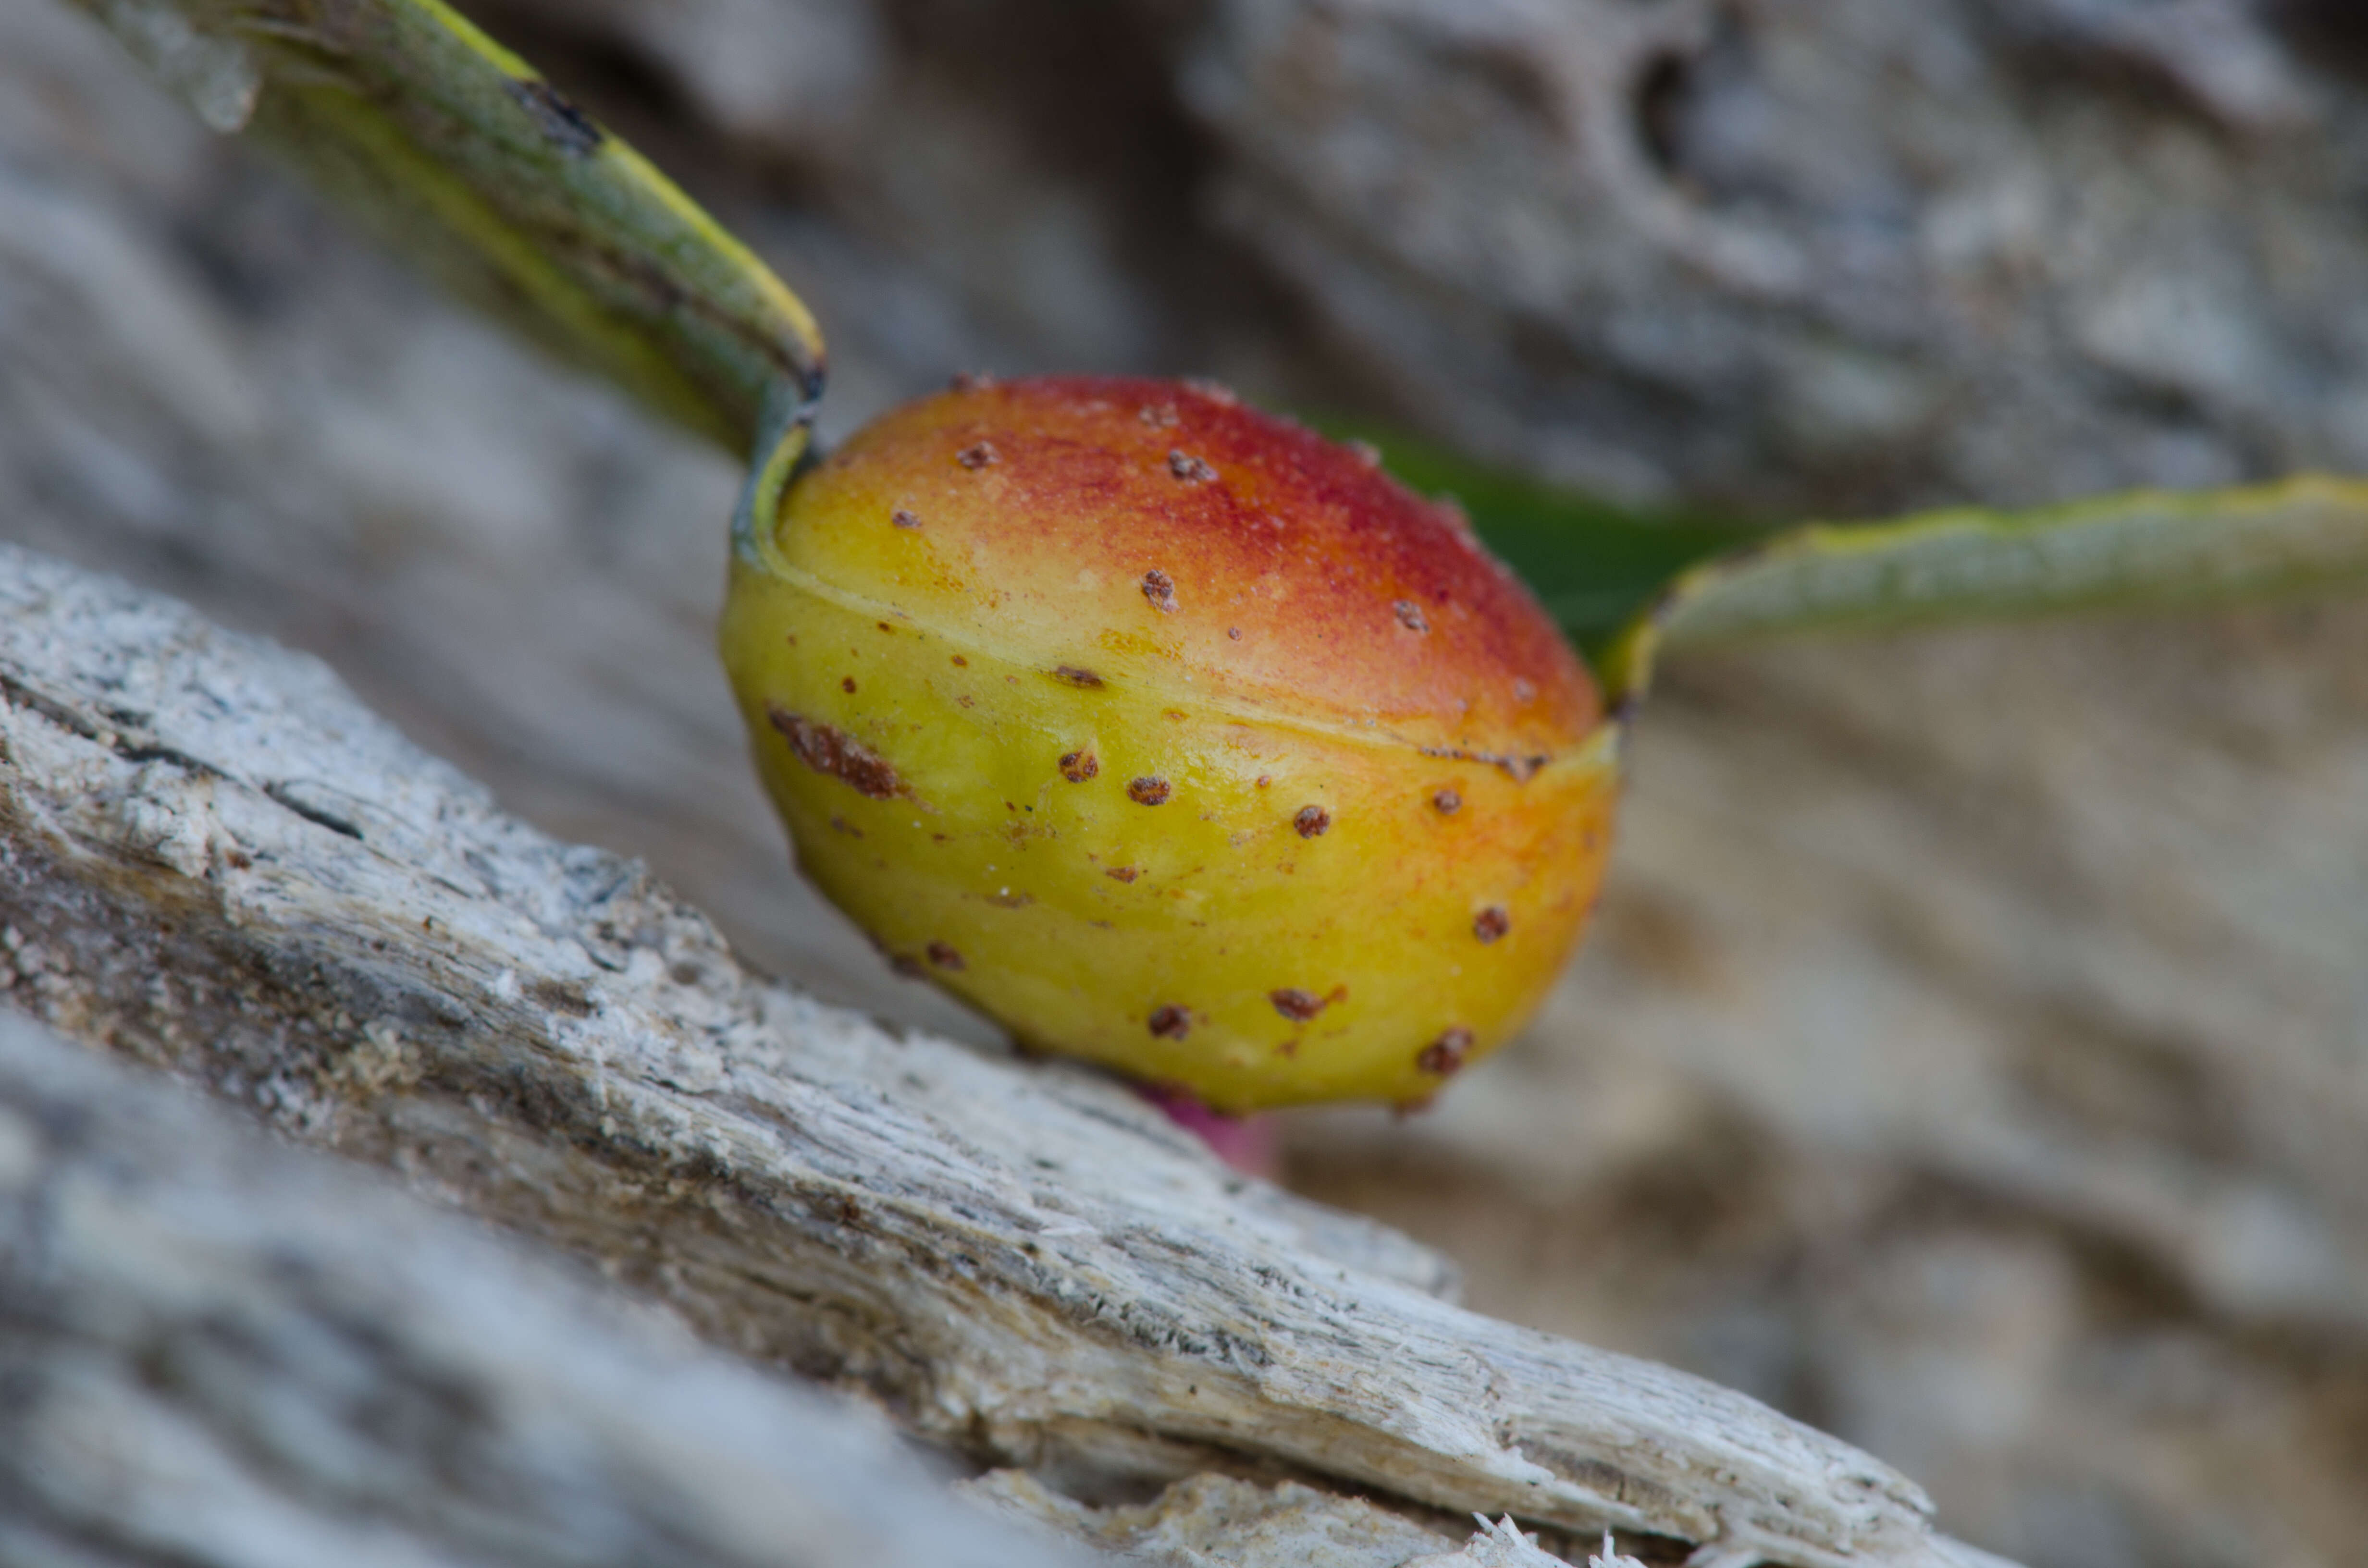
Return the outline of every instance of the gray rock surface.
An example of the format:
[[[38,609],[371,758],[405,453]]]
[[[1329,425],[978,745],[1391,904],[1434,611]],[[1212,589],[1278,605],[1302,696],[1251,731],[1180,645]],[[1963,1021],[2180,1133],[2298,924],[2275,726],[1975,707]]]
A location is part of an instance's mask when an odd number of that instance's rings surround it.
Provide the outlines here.
[[[2024,503],[2142,483],[2210,484],[2308,465],[2368,466],[2368,328],[2353,304],[2368,289],[2368,93],[2362,92],[2362,25],[2349,7],[2226,0],[1771,0],[1743,6],[1703,0],[1222,0],[1188,55],[1186,97],[1224,150],[1212,206],[1388,383],[1402,406],[1476,446],[1637,496],[1715,497],[1761,513],[1887,506],[1942,497]]]

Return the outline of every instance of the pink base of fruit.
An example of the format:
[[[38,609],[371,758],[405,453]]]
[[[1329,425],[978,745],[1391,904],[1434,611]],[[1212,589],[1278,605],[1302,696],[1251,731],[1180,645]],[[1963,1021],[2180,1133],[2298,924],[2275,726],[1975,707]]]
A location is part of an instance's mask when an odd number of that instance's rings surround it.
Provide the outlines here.
[[[1276,1119],[1270,1112],[1232,1116],[1209,1108],[1184,1088],[1170,1086],[1136,1085],[1137,1094],[1162,1110],[1173,1121],[1195,1134],[1228,1166],[1243,1174],[1272,1181],[1280,1175],[1281,1154]]]

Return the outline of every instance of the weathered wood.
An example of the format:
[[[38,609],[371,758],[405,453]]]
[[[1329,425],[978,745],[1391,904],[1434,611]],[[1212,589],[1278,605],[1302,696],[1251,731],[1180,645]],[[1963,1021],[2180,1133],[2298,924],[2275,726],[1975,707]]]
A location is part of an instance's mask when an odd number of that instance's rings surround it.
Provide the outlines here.
[[[0,1009],[0,1562],[15,1563],[266,1565],[677,1564],[689,1568],[1029,1568],[1091,1560],[1037,1531],[1008,1528],[960,1502],[879,1420],[696,1346],[687,1335],[480,1231],[324,1157],[287,1149],[173,1085],[133,1078]]]
[[[1461,1550],[1448,1550],[1433,1532],[1363,1500],[1342,1497],[1289,1482],[1269,1488],[1212,1474],[1179,1482],[1149,1505],[1092,1509],[1053,1493],[1022,1473],[1004,1470],[966,1484],[962,1490],[1015,1516],[1068,1532],[1135,1559],[1194,1568],[1270,1561],[1281,1568],[1558,1568],[1563,1562],[1508,1521],[1479,1520],[1481,1528]],[[1589,1568],[1643,1568],[1634,1557],[1590,1554]]]
[[[1168,1568],[1563,1568],[1562,1562],[1503,1524],[1483,1526],[1460,1551],[1439,1530],[1357,1497],[1208,1475],[1179,1483],[1145,1505],[1093,1509],[1010,1471],[966,1483],[967,1507],[877,1417],[697,1346],[670,1322],[350,1167],[282,1144],[176,1087],[97,1059],[0,1008],[0,1562],[132,1565],[165,1559],[240,1568],[282,1563],[716,1564],[716,1568],[1083,1568],[1096,1554],[1063,1545],[1064,1535]],[[980,1517],[981,1507],[1022,1520],[1016,1529]]]
[[[1824,1565],[1950,1562],[1918,1489],[1870,1457],[1702,1380],[1486,1320],[1441,1301],[1445,1266],[1393,1233],[1232,1176],[1117,1085],[1068,1068],[1006,1061],[828,1008],[744,971],[704,919],[616,857],[556,843],[501,813],[482,790],[408,745],[313,662],[211,628],[178,606],[18,551],[0,551],[0,809],[10,992],[62,1029],[199,1080],[304,1140],[393,1167],[419,1189],[576,1252],[677,1309],[713,1343],[870,1388],[915,1431],[996,1461],[1178,1476],[1213,1468],[1275,1465],[1453,1510],[1486,1510],[1586,1530],[1605,1523],[1700,1543],[1709,1560]]]

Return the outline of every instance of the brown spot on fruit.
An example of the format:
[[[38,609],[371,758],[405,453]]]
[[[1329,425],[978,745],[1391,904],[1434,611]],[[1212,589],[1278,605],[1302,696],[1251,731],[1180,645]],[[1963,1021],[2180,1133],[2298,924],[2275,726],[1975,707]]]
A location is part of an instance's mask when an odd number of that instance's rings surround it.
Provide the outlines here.
[[[1116,867],[1107,869],[1104,874],[1123,883],[1133,883],[1141,874],[1137,869],[1131,867]]]
[[[965,656],[961,654],[953,654],[951,661],[953,665],[960,667],[967,667],[968,662]]]
[[[1326,833],[1333,822],[1328,811],[1318,805],[1310,804],[1302,808],[1293,817],[1293,826],[1302,838],[1313,838]]]
[[[1458,1027],[1449,1028],[1417,1053],[1416,1063],[1417,1071],[1442,1078],[1452,1075],[1463,1066],[1474,1042],[1474,1033],[1468,1028]]]
[[[1081,688],[1099,688],[1105,684],[1101,677],[1090,669],[1061,664],[1052,673],[1054,678]]]
[[[768,721],[785,737],[794,754],[812,769],[838,778],[870,799],[910,798],[910,790],[888,761],[834,726],[789,712],[776,703],[767,703]]]
[[[843,691],[849,694],[855,693],[858,689],[856,681],[850,676],[842,678],[841,684]]]
[[[1484,944],[1493,944],[1508,934],[1510,923],[1508,912],[1500,906],[1491,906],[1483,910],[1474,917],[1473,927],[1475,937]]]
[[[1172,795],[1172,786],[1165,779],[1152,775],[1133,778],[1126,789],[1129,798],[1137,803],[1147,806],[1156,806],[1166,802]]]
[[[1064,778],[1072,783],[1083,783],[1098,776],[1099,769],[1098,758],[1091,751],[1081,750],[1064,754],[1059,760],[1059,767]]]
[[[1167,456],[1167,466],[1172,475],[1179,481],[1190,483],[1199,483],[1213,481],[1218,477],[1216,470],[1204,460],[1178,449],[1171,449]]]
[[[927,954],[930,962],[939,968],[958,971],[966,969],[966,963],[959,950],[942,940],[933,940],[927,946]]]
[[[1346,998],[1347,991],[1345,985],[1335,987],[1331,993],[1321,996],[1299,988],[1279,988],[1269,993],[1269,1000],[1278,1013],[1287,1018],[1304,1022],[1314,1018],[1334,1002]]]
[[[829,818],[829,824],[833,830],[855,838],[861,838],[863,835],[860,829],[848,823],[841,815],[834,814]]]
[[[1180,1040],[1190,1034],[1190,1017],[1189,1010],[1178,1005],[1162,1005],[1151,1014],[1148,1020],[1148,1031],[1156,1038]]]
[[[1419,606],[1410,600],[1401,599],[1394,602],[1393,610],[1400,624],[1408,630],[1419,633],[1426,632],[1429,630],[1428,621]]]
[[[1439,789],[1431,797],[1431,804],[1441,815],[1452,815],[1460,810],[1463,804],[1463,799],[1459,791],[1451,787]]]
[[[1165,571],[1154,569],[1145,573],[1141,580],[1141,589],[1147,601],[1162,614],[1174,614],[1178,608],[1173,579]]]
[[[967,470],[979,471],[996,462],[998,455],[995,448],[988,442],[982,441],[966,448],[957,454],[956,460]]]
[[[921,527],[921,519],[914,513],[905,509],[898,508],[892,512],[891,521],[894,528],[905,529],[914,529]]]
[[[1242,632],[1238,627],[1228,628],[1227,635],[1230,640],[1236,641],[1241,640]]]

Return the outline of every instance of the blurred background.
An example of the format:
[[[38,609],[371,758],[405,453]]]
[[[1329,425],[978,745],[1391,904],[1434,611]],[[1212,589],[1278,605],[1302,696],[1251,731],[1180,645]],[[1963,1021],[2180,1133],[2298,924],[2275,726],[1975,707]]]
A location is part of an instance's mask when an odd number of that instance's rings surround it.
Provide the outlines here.
[[[822,315],[834,359],[826,436],[962,370],[1121,369],[1212,375],[1270,404],[1376,420],[1602,496],[1755,520],[2227,482],[2314,466],[2368,472],[2368,14],[2342,0],[484,0],[468,7],[747,236]],[[1477,1308],[1707,1373],[1867,1447],[1925,1482],[1954,1532],[2040,1568],[2339,1568],[2368,1554],[2368,603],[2329,601],[2203,617],[2131,617],[1753,647],[1673,663],[1638,734],[1631,798],[1598,931],[1536,1028],[1421,1118],[1330,1110],[1289,1119],[1292,1185],[1395,1222],[1460,1258]],[[0,0],[0,535],[121,574],[326,658],[370,701],[552,832],[638,854],[717,916],[753,960],[838,1000],[979,1040],[987,1028],[886,969],[792,878],[709,649],[737,468],[450,309],[245,150],[212,136],[56,0]]]

